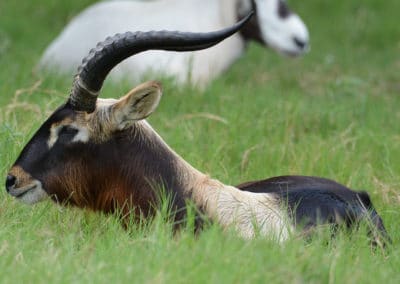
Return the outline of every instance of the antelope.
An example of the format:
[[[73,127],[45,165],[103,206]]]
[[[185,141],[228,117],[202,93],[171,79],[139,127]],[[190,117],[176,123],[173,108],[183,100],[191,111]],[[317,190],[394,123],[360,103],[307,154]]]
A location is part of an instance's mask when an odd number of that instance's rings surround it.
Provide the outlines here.
[[[131,80],[138,81],[150,73],[155,73],[174,78],[177,84],[183,84],[190,83],[200,88],[204,88],[207,84],[221,74],[244,53],[247,41],[255,41],[272,48],[280,53],[292,56],[300,56],[309,50],[309,36],[307,28],[298,15],[290,11],[284,0],[157,0],[155,1],[109,1],[97,3],[89,7],[76,16],[46,49],[39,63],[40,68],[62,73],[72,74],[80,64],[80,60],[84,57],[91,47],[109,35],[128,30],[157,30],[161,29],[178,30],[186,30],[202,32],[217,29],[234,24],[236,20],[244,18],[250,11],[254,10],[256,14],[247,26],[242,29],[240,34],[236,34],[215,47],[198,52],[178,53],[169,53],[162,51],[151,51],[134,57],[127,60],[114,69],[110,76],[115,81],[125,78]]]
[[[161,83],[154,81],[146,82],[136,87],[119,99],[98,99],[104,81],[111,69],[125,59],[138,53],[154,49],[184,51],[204,49],[214,45],[236,32],[249,18],[249,16],[235,25],[225,29],[209,33],[198,33],[159,31],[118,34],[98,44],[82,62],[74,79],[68,100],[62,105],[46,120],[24,148],[8,173],[5,186],[10,195],[27,204],[33,204],[47,198],[64,205],[70,205],[108,213],[112,213],[121,210],[124,215],[150,217],[154,215],[159,193],[162,189],[170,196],[175,220],[180,221],[185,218],[184,210],[187,201],[191,202],[201,214],[225,228],[233,228],[239,236],[248,239],[261,235],[281,242],[288,239],[294,231],[301,227],[305,232],[321,223],[353,225],[361,220],[369,220],[377,240],[387,235],[382,220],[374,209],[367,193],[353,191],[333,181],[316,177],[292,176],[276,177],[261,181],[249,182],[236,186],[227,185],[197,170],[170,148],[145,119],[154,112],[162,96]]]

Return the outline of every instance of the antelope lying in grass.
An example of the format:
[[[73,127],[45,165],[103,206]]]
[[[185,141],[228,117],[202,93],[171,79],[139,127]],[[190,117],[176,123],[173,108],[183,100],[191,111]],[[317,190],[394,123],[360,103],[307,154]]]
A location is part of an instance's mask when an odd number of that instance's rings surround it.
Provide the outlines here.
[[[252,182],[234,187],[213,179],[194,168],[172,150],[145,120],[157,107],[162,93],[160,83],[148,82],[138,86],[120,99],[98,99],[103,82],[111,69],[124,59],[137,53],[151,49],[158,49],[184,51],[202,49],[213,45],[235,32],[243,25],[243,21],[232,27],[221,31],[205,34],[168,32],[126,33],[112,37],[101,43],[84,59],[74,80],[69,99],[48,118],[26,146],[9,172],[6,181],[6,188],[9,194],[25,203],[32,204],[49,197],[58,202],[105,212],[113,212],[117,209],[137,215],[151,216],[154,212],[154,205],[157,201],[157,186],[162,185],[168,195],[172,196],[172,206],[175,212],[181,212],[188,200],[194,203],[198,210],[223,227],[234,227],[243,238],[253,238],[256,233],[283,241],[298,224],[302,224],[306,230],[320,223],[345,224],[350,225],[364,218],[370,220],[375,230],[386,236],[386,232],[381,219],[374,209],[367,194],[355,192],[333,181],[314,177],[289,176],[279,177],[257,182]],[[182,220],[184,213],[176,213],[175,220]]]
[[[72,74],[79,65],[81,60],[92,47],[107,36],[123,31],[134,30],[156,30],[160,29],[202,31],[216,30],[226,26],[230,26],[253,10],[257,13],[248,25],[243,29],[241,33],[233,36],[217,46],[210,49],[194,53],[168,53],[160,51],[153,51],[130,58],[118,66],[110,75],[112,79],[126,78],[138,80],[150,71],[170,76],[176,78],[178,83],[192,83],[198,86],[202,87],[226,70],[229,66],[243,54],[246,42],[253,40],[260,42],[263,46],[269,46],[281,53],[295,56],[304,54],[308,49],[309,38],[307,29],[302,21],[296,14],[291,12],[283,0],[157,0],[155,1],[116,1],[96,3],[83,11],[72,20],[46,50],[40,62],[40,66],[50,69]]]

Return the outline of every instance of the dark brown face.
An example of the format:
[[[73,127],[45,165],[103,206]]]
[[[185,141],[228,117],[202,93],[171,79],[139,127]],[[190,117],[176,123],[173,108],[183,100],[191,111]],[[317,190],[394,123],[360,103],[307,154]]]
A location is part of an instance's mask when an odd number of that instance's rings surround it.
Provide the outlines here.
[[[6,190],[13,196],[26,203],[36,203],[52,193],[47,191],[45,185],[47,180],[71,161],[83,147],[84,141],[88,137],[84,128],[80,127],[76,119],[80,116],[67,105],[63,105],[52,114],[48,119],[40,128],[24,148],[8,175],[6,181]]]
[[[98,100],[96,110],[91,113],[73,110],[69,104],[64,105],[57,109],[43,124],[24,148],[8,174],[6,181],[6,189],[8,193],[25,203],[32,204],[40,201],[48,196],[60,201],[66,200],[74,194],[83,195],[83,189],[87,189],[95,181],[111,184],[107,179],[107,174],[111,175],[118,166],[119,159],[124,156],[124,148],[117,144],[122,139],[119,135],[127,129],[134,129],[137,121],[146,117],[154,110],[158,103],[161,95],[160,85],[152,81],[136,88],[119,100]],[[119,182],[112,182],[114,186]],[[84,199],[85,195],[79,198]]]

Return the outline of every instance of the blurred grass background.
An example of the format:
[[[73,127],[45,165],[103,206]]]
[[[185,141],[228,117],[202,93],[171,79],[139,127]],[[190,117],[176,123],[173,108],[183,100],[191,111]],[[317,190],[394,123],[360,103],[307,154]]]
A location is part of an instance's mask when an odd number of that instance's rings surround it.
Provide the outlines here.
[[[1,191],[0,200],[0,281],[4,283],[34,282],[85,283],[128,282],[151,283],[245,283],[249,282],[296,283],[400,283],[399,239],[400,131],[398,122],[400,117],[400,30],[398,22],[399,1],[344,1],[310,0],[288,2],[308,25],[311,35],[312,51],[304,57],[294,60],[282,57],[251,43],[246,53],[231,69],[202,92],[190,87],[177,88],[171,81],[158,78],[164,82],[164,96],[159,108],[149,120],[169,145],[197,168],[229,184],[287,174],[315,175],[334,179],[355,189],[367,189],[395,242],[386,252],[370,250],[364,234],[344,235],[330,242],[323,236],[312,241],[292,240],[282,247],[263,239],[246,242],[213,226],[195,238],[188,230],[172,237],[168,224],[156,219],[148,228],[122,230],[114,216],[105,216],[71,208],[62,208],[49,201],[32,207],[18,203]],[[0,174],[4,177],[22,148],[45,118],[67,98],[72,78],[41,74],[35,68],[44,49],[74,15],[95,0],[58,0],[4,1],[0,4]],[[102,97],[119,97],[133,87],[131,81],[115,85],[106,82]]]

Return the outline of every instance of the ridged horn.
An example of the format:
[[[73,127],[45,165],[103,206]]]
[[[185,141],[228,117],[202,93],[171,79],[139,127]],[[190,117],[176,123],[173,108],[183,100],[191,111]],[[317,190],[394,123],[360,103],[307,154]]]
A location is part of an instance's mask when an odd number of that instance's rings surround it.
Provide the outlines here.
[[[109,72],[117,65],[125,59],[138,53],[148,50],[190,51],[205,49],[218,43],[240,30],[251,17],[253,13],[252,11],[248,16],[232,26],[221,30],[207,33],[196,33],[172,31],[129,32],[122,34],[117,34],[112,37],[108,37],[105,41],[98,43],[96,47],[89,52],[89,55],[82,60],[82,64],[78,67],[78,71],[74,79],[73,84],[68,102],[74,110],[85,111],[89,113],[95,111],[96,101],[104,81]]]

